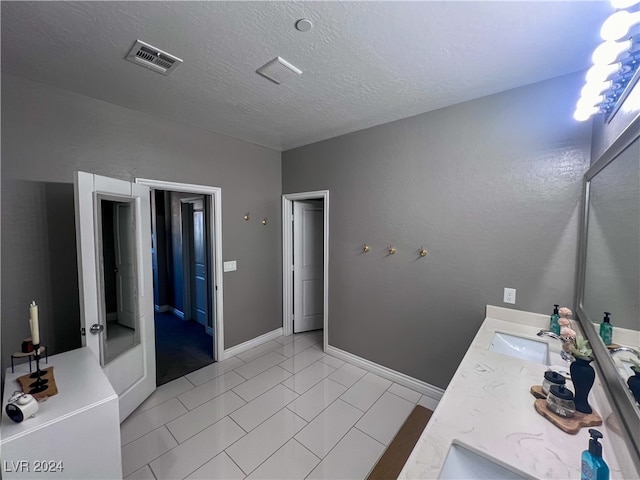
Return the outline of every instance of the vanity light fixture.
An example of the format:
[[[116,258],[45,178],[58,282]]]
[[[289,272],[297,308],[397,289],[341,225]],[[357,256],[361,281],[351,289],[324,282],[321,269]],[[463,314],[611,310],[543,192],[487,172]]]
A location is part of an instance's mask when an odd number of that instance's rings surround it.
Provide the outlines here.
[[[574,118],[579,121],[585,121],[595,114],[604,114],[608,118],[614,113],[640,76],[640,9],[637,5],[640,0],[611,0],[612,6],[617,9],[603,24],[600,33],[604,42],[595,49],[592,57],[593,65],[586,74],[586,83],[581,92],[581,99],[577,102]]]

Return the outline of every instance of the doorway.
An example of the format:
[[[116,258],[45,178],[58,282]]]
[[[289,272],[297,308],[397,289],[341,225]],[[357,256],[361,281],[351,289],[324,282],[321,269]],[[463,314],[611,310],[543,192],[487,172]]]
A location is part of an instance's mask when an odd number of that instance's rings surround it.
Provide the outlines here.
[[[283,331],[285,335],[316,329],[323,329],[323,349],[326,350],[328,342],[328,289],[329,285],[328,268],[329,234],[329,190],[283,195]]]
[[[220,189],[209,187],[141,179],[135,182],[151,186],[152,228],[152,251],[156,345],[157,385],[161,385],[217,361],[223,352],[222,327],[222,299]]]

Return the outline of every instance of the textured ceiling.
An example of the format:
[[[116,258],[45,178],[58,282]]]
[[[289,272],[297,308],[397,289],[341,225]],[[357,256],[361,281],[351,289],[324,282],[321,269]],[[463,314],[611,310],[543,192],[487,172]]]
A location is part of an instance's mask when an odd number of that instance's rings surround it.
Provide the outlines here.
[[[332,2],[2,2],[2,71],[282,151],[287,149],[587,68],[593,48],[599,43],[598,28],[611,11],[610,2],[560,1]],[[123,60],[137,38],[185,60],[168,78]],[[255,70],[278,55],[300,68],[303,74],[280,86],[257,75]],[[312,20],[315,28],[305,34],[294,29],[295,22],[303,16]]]

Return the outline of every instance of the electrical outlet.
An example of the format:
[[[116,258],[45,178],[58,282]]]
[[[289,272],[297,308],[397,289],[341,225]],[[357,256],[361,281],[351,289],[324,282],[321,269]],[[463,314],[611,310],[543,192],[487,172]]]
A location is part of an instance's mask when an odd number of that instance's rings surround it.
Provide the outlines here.
[[[516,289],[512,288],[504,288],[504,295],[503,302],[506,303],[511,304],[515,304],[516,302]]]

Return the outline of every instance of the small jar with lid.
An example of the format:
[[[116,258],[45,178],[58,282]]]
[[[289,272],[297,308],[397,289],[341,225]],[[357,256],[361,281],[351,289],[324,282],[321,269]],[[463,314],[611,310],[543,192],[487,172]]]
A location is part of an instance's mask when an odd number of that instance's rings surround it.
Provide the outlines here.
[[[542,386],[543,392],[547,395],[549,394],[549,390],[552,385],[564,386],[566,382],[565,377],[561,374],[551,370],[549,370],[544,373],[544,378]]]
[[[564,417],[572,417],[575,412],[574,396],[572,391],[561,385],[551,385],[547,399],[547,405],[549,409],[558,415]]]

